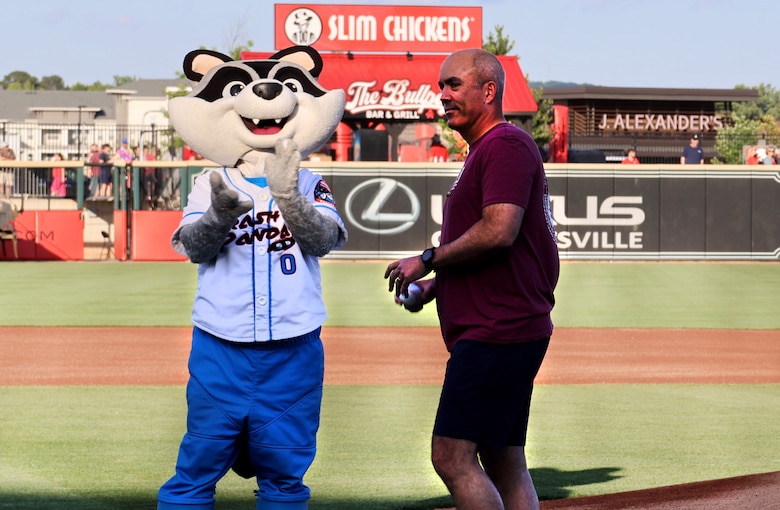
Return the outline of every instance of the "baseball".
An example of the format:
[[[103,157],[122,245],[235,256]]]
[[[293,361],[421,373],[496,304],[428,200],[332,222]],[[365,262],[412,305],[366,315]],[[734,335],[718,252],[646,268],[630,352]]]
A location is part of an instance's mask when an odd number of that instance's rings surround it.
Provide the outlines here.
[[[399,295],[399,299],[406,309],[413,310],[419,310],[422,305],[422,291],[420,287],[415,283],[411,283],[408,288],[408,296],[404,296],[403,294]]]

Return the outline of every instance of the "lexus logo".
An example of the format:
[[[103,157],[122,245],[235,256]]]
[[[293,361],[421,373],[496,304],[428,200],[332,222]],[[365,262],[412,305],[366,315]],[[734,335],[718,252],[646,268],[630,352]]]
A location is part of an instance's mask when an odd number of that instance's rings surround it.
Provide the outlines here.
[[[351,190],[346,198],[345,205],[346,215],[350,222],[363,231],[374,234],[396,234],[404,232],[413,226],[420,216],[420,203],[416,195],[409,186],[390,178],[375,178],[363,182]],[[408,212],[383,212],[383,209],[391,198],[399,199],[403,201],[404,209],[408,208]],[[354,209],[363,207],[360,212]]]

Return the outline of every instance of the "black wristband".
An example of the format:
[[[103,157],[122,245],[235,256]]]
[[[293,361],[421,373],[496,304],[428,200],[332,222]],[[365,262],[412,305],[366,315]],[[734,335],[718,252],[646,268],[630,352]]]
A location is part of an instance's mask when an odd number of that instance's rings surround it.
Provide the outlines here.
[[[423,251],[421,258],[424,265],[429,271],[434,269],[433,264],[433,260],[435,252],[435,247],[430,247]]]

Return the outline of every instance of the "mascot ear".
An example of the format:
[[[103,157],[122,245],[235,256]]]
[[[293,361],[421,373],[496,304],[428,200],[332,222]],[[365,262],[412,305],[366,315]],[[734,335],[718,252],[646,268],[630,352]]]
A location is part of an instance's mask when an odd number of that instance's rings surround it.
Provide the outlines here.
[[[323,66],[323,62],[319,53],[314,49],[308,46],[294,46],[280,51],[269,58],[272,60],[277,60],[294,63],[299,65],[308,71],[315,78],[319,77]]]
[[[234,61],[231,57],[215,51],[201,49],[189,52],[185,57],[183,65],[185,76],[190,80],[194,82],[198,82],[213,68],[227,62]]]

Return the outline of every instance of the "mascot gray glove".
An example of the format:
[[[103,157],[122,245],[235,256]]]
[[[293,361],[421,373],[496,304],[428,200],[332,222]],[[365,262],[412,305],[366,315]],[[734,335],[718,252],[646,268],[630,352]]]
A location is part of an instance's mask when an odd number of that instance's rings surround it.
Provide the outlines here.
[[[301,194],[298,185],[298,175],[301,156],[295,143],[291,140],[278,140],[275,147],[275,155],[268,158],[266,166],[266,177],[269,188],[281,211],[286,223],[294,238],[304,252],[320,257],[325,255],[338,243],[340,230],[336,219],[320,214],[309,200]]]
[[[211,188],[211,205],[199,220],[182,228],[179,233],[179,237],[191,262],[196,263],[206,262],[216,257],[222,247],[229,232],[239,216],[246,213],[252,209],[253,205],[251,201],[240,202],[236,191],[228,188],[218,172],[213,171],[208,175]]]

